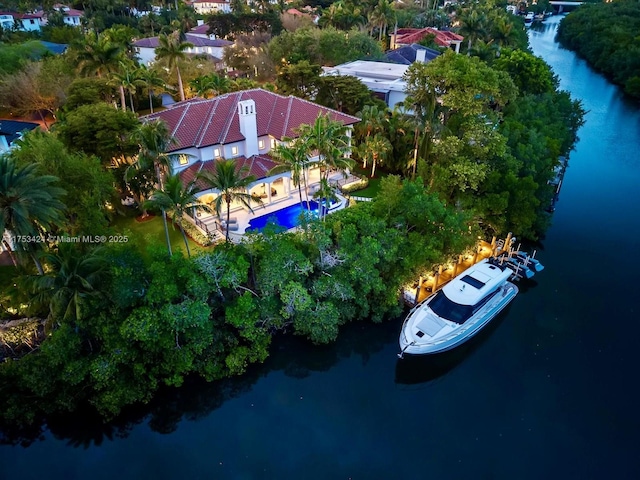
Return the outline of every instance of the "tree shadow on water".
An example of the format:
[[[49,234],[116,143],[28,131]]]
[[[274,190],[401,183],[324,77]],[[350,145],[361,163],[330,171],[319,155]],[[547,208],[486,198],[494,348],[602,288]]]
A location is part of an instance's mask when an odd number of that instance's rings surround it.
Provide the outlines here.
[[[396,364],[395,383],[401,385],[413,385],[429,383],[445,376],[461,364],[470,359],[475,351],[497,330],[508,314],[511,303],[505,309],[476,335],[461,345],[451,350],[433,355],[411,356],[406,354],[403,359],[398,359]]]
[[[262,365],[251,365],[242,376],[209,382],[199,377],[188,377],[180,388],[162,387],[148,404],[139,404],[127,407],[117,417],[106,422],[88,405],[67,414],[50,415],[31,426],[19,428],[0,425],[0,445],[20,445],[26,447],[35,442],[45,440],[48,433],[58,440],[67,440],[68,445],[75,448],[87,448],[129,436],[136,426],[146,423],[151,430],[163,434],[172,434],[184,420],[196,421],[209,415],[229,400],[250,392],[258,380],[276,371],[281,371],[290,378],[305,378],[316,372],[328,371],[342,360],[357,354],[365,365],[373,355],[397,340],[400,321],[394,320],[380,324],[354,323],[342,327],[338,340],[331,345],[314,346],[305,339],[291,335],[279,335],[274,338],[270,356]]]

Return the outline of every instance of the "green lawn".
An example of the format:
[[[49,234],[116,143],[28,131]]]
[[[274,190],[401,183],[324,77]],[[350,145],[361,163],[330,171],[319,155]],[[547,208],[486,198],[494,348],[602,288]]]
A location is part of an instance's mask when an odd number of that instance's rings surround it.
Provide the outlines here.
[[[369,178],[369,185],[364,189],[351,192],[352,195],[357,196],[372,198],[376,197],[380,190],[380,177],[374,178]]]
[[[374,178],[370,178],[371,168],[363,169],[359,163],[353,170],[353,174],[354,173],[358,175],[363,175],[367,177],[369,182],[368,186],[364,189],[351,192],[352,195],[357,196],[372,198],[376,197],[380,190],[380,184],[381,178],[385,177],[387,174],[382,171],[378,169]]]
[[[144,252],[150,244],[157,243],[166,246],[165,234],[163,223],[161,216],[156,216],[149,220],[139,223],[135,218],[129,217],[117,217],[111,225],[117,232],[122,233],[128,232],[139,244]],[[171,245],[173,251],[181,251],[186,256],[187,253],[182,235],[179,229],[169,222],[168,226]],[[187,237],[192,255],[199,252],[211,250],[214,247],[202,247]]]

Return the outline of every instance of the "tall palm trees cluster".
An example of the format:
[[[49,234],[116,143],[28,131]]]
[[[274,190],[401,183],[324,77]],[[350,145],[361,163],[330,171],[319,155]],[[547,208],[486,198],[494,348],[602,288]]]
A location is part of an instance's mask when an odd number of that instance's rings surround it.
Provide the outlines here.
[[[306,196],[307,188],[307,180],[306,173],[311,164],[311,156],[317,156],[316,166],[320,166],[321,175],[319,188],[315,195],[327,208],[321,209],[321,217],[328,209],[328,203],[335,198],[332,187],[329,183],[329,174],[331,170],[344,170],[352,168],[354,162],[348,157],[349,151],[349,138],[346,127],[341,123],[333,120],[327,115],[319,115],[313,124],[302,124],[298,130],[298,138],[293,140],[287,139],[270,152],[279,165],[271,172],[292,171],[292,178],[298,189],[300,203],[303,207],[302,191],[303,185]]]
[[[118,88],[120,97],[120,105],[123,110],[130,109],[135,112],[133,96],[138,87],[146,88],[148,92],[151,111],[153,112],[152,96],[155,92],[165,89],[166,85],[157,68],[149,68],[143,65],[138,65],[130,39],[126,36],[114,34],[108,30],[101,34],[89,33],[77,47],[75,53],[79,73],[90,76],[95,75],[101,78],[108,78],[112,86]],[[184,35],[179,31],[175,31],[169,34],[163,34],[158,37],[159,45],[156,50],[156,57],[160,65],[165,64],[169,73],[176,72],[177,82],[176,88],[183,102],[185,98],[184,87],[179,64],[186,59],[186,50],[194,46],[184,40]],[[127,107],[126,92],[128,92],[129,102]]]
[[[460,35],[464,36],[467,41],[467,55],[474,55],[486,60],[499,55],[500,49],[504,47],[515,47],[522,46],[523,36],[523,28],[509,18],[504,10],[474,5],[459,11],[456,17],[456,24]]]
[[[391,0],[378,0],[377,3],[362,3],[351,0],[340,0],[333,3],[323,12],[322,23],[343,30],[349,30],[353,28],[367,28],[372,36],[377,29],[379,42],[386,37],[388,27],[394,25],[396,21],[396,13]]]

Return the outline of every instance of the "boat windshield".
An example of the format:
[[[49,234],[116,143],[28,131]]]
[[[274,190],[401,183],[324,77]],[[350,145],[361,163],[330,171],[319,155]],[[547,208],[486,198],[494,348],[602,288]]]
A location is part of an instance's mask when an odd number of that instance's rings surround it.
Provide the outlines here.
[[[429,306],[434,313],[440,317],[457,323],[462,324],[472,316],[474,310],[473,306],[457,304],[449,299],[441,289],[436,294],[432,301],[429,302]]]

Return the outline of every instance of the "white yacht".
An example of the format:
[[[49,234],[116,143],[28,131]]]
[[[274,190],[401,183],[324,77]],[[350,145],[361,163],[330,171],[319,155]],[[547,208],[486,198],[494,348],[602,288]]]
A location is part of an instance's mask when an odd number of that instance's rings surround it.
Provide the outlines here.
[[[449,350],[463,343],[477,333],[493,319],[518,293],[518,287],[509,281],[514,274],[513,270],[495,260],[485,259],[470,267],[453,279],[435,294],[430,296],[411,310],[404,322],[399,341],[401,352],[398,356],[402,358],[404,354],[415,355],[433,354]]]

